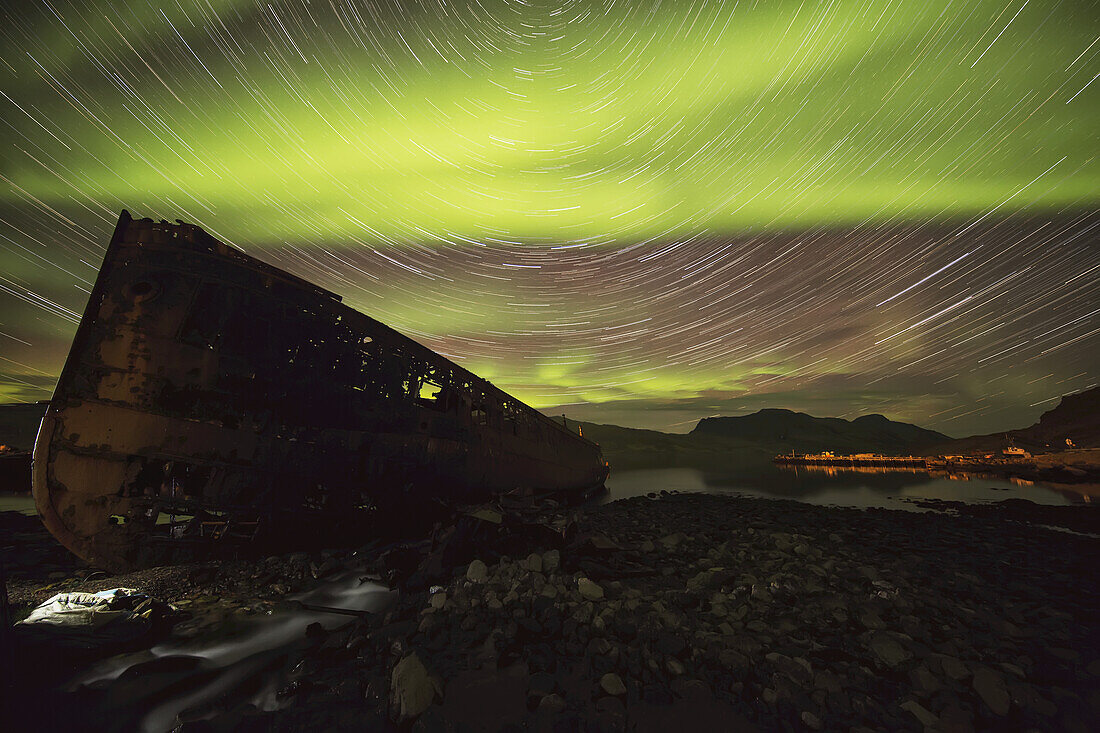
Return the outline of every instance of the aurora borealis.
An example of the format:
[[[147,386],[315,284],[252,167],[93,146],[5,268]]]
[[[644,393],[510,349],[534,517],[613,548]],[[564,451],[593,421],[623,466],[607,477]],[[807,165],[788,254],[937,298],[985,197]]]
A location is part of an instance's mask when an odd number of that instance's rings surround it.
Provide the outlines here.
[[[532,405],[583,419],[668,430],[687,430],[697,418],[772,406],[850,417],[872,411],[957,435],[1025,426],[1065,394],[1095,385],[1100,356],[1100,82],[1100,9],[1083,2],[744,2],[363,2],[359,0],[28,2],[3,9],[0,54],[0,400],[46,399],[53,387],[118,213],[193,222],[237,247],[343,295],[345,301],[464,364]]]

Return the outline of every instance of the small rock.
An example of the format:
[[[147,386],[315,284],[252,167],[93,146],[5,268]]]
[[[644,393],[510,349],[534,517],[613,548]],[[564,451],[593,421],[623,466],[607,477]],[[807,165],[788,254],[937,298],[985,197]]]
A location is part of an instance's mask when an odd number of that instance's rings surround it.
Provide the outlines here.
[[[550,550],[542,554],[541,559],[543,572],[550,573],[557,571],[560,566],[560,554],[558,550]]]
[[[992,712],[999,716],[1005,716],[1010,710],[1010,697],[1003,679],[999,674],[989,668],[981,668],[974,672],[973,685],[975,690]]]
[[[970,672],[966,666],[959,660],[950,656],[941,656],[940,661],[942,669],[947,676],[956,681],[960,681],[969,676]]]
[[[539,701],[538,708],[539,713],[557,714],[564,710],[566,706],[564,699],[559,694],[550,694],[545,696]]]
[[[751,597],[765,603],[772,601],[772,595],[759,584],[754,584],[751,593]]]
[[[678,546],[684,540],[684,535],[680,533],[674,533],[661,538],[659,541],[666,549],[672,549]]]
[[[583,577],[578,579],[578,589],[582,597],[590,601],[602,600],[604,597],[604,591],[599,585],[587,578]]]
[[[603,675],[600,681],[600,685],[604,692],[610,695],[616,696],[625,695],[626,691],[626,687],[620,677],[614,673],[608,673]]]
[[[876,655],[881,660],[890,667],[895,667],[912,657],[912,654],[901,646],[893,637],[880,633],[872,637],[869,643],[870,648]]]
[[[467,579],[473,582],[484,582],[488,576],[487,566],[483,561],[476,559],[469,564],[466,575]]]
[[[910,700],[900,705],[901,709],[908,711],[926,728],[939,726],[939,718],[928,710],[915,701]]]
[[[543,565],[542,556],[537,553],[531,553],[523,563],[526,570],[533,572],[543,572]]]
[[[814,713],[807,711],[803,711],[800,716],[803,723],[808,728],[812,730],[821,730],[823,726],[822,721]]]
[[[865,627],[872,630],[880,630],[886,628],[886,624],[876,612],[868,609],[861,612],[859,616],[860,623]]]
[[[930,695],[938,691],[941,686],[939,681],[926,666],[922,665],[910,672],[910,678],[915,690],[924,695]]]
[[[447,599],[447,594],[444,592],[440,592],[432,595],[429,601],[431,608],[438,610],[443,608]]]

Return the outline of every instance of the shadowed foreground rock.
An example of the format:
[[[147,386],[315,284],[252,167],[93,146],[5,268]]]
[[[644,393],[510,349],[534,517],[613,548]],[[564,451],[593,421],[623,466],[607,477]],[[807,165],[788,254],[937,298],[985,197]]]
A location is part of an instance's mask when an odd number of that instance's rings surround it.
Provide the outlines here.
[[[862,511],[696,494],[623,500],[591,511],[582,520],[582,535],[566,550],[457,567],[451,581],[426,593],[406,595],[385,619],[350,632],[368,639],[356,654],[308,661],[308,675],[328,691],[344,680],[357,680],[344,704],[363,706],[374,670],[415,658],[442,687],[412,726],[422,730],[506,730],[518,725],[535,730],[763,730],[786,729],[1090,730],[1098,714],[1097,585],[1094,569],[1100,541],[1008,521],[888,511]],[[296,701],[274,719],[292,725],[312,719],[330,720],[331,691]]]
[[[560,549],[530,547],[512,557],[483,556],[450,568],[438,585],[404,593],[384,616],[359,619],[331,632],[314,631],[314,643],[295,661],[278,711],[260,712],[246,702],[225,700],[211,718],[186,724],[185,729],[605,730],[1092,730],[1100,710],[1100,654],[1096,648],[1099,595],[1095,570],[1100,541],[997,517],[824,508],[795,503],[693,494],[630,499],[590,509],[580,518],[579,533]]]

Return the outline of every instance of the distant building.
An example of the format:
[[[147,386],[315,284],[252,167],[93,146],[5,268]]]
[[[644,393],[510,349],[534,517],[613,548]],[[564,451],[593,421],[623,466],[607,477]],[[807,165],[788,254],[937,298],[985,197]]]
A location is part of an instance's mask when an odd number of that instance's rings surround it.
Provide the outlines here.
[[[1003,454],[1007,456],[1022,457],[1028,458],[1032,456],[1027,450],[1013,446],[1009,446],[1003,450]]]

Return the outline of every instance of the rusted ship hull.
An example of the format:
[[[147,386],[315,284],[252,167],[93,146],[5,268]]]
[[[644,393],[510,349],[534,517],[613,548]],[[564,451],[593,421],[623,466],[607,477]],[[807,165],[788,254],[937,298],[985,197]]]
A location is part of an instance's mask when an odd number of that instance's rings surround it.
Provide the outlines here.
[[[135,220],[123,211],[38,437],[34,451],[33,490],[38,510],[50,531],[68,548],[94,565],[117,571],[212,554],[247,543],[289,549],[310,533],[356,534],[385,512],[438,498],[471,503],[517,488],[575,496],[601,488],[608,471],[598,446],[411,339],[341,303],[340,297],[233,249],[191,225]]]

